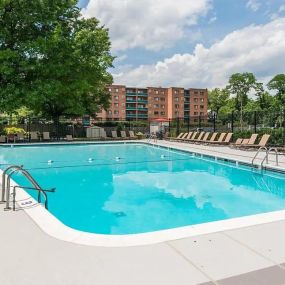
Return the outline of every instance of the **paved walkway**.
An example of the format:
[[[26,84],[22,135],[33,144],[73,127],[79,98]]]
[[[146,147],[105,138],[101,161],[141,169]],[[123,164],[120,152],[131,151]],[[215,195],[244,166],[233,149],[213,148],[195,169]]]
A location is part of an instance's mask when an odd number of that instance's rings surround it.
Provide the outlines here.
[[[0,252],[1,256],[0,271],[0,285],[89,285],[93,284],[108,285],[158,284],[169,285],[213,284],[228,285],[280,285],[285,284],[285,220],[271,223],[228,231],[188,238],[146,246],[114,248],[95,247],[83,246],[57,240],[42,232],[34,222],[26,215],[24,211],[8,212],[3,211],[4,206],[0,204]],[[228,148],[214,148],[216,152],[222,152],[227,156]],[[198,151],[201,146],[188,146],[184,148],[194,148]],[[242,154],[250,160],[248,152]],[[169,144],[167,141],[162,144]],[[213,151],[208,147],[208,151]]]

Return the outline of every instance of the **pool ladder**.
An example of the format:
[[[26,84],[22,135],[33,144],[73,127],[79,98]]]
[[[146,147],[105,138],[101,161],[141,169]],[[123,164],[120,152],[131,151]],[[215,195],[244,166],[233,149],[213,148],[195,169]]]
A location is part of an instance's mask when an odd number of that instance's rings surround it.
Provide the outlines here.
[[[157,136],[153,133],[151,133],[148,138],[148,141],[146,142],[150,143],[152,139],[154,141],[152,142],[157,142]]]
[[[14,212],[15,210],[16,199],[15,201],[16,194],[16,190],[17,188],[21,188],[29,190],[34,190],[38,191],[38,203],[41,203],[41,194],[44,198],[44,205],[47,210],[48,208],[48,197],[46,193],[47,192],[55,192],[55,188],[50,189],[46,190],[42,189],[40,186],[27,170],[23,169],[23,166],[13,165],[11,165],[4,170],[2,174],[2,188],[1,203],[6,203],[6,208],[5,206],[4,210],[11,210],[10,203],[11,182],[11,178],[14,173],[19,172],[23,174],[31,183],[34,186],[32,187],[19,186],[17,185],[13,186],[13,194],[12,192],[13,200],[13,208]],[[6,195],[6,200],[5,198]]]
[[[270,148],[264,147],[260,147],[253,158],[251,162],[252,168],[254,167],[254,162],[257,158],[259,153],[263,150],[265,150],[265,155],[261,162],[260,167],[262,170],[264,167],[264,163],[268,164],[269,162],[269,155],[270,153],[274,153],[275,155],[275,165],[278,166],[279,166],[279,154],[277,148],[272,147]]]

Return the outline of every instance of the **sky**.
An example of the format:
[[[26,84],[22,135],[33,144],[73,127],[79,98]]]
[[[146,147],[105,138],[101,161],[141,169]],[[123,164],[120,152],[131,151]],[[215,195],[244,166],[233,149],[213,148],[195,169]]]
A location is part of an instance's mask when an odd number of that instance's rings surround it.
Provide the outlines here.
[[[114,68],[110,71],[113,75],[115,84],[121,84],[136,87],[159,86],[169,87],[173,86],[188,88],[212,88],[225,86],[230,75],[237,72],[253,72],[259,81],[266,83],[276,74],[285,72],[285,0],[148,0],[80,0],[78,5],[82,8],[83,17],[95,17],[108,28],[112,44],[112,54],[117,57],[114,63]]]

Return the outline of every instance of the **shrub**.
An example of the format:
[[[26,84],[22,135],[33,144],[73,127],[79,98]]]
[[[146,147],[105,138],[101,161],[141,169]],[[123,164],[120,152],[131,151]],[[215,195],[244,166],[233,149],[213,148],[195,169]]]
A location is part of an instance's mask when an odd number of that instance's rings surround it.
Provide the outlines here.
[[[8,127],[4,129],[5,134],[10,135],[14,135],[20,133],[25,134],[25,130],[21,128],[13,127]]]

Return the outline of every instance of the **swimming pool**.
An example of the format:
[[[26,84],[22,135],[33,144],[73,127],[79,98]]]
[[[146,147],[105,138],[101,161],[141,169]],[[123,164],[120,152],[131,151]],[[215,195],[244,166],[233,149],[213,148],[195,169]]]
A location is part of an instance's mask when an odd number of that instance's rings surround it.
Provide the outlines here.
[[[56,187],[56,192],[49,194],[49,212],[68,227],[90,233],[110,235],[122,235],[152,232],[258,214],[281,210],[285,209],[284,189],[285,175],[268,171],[263,174],[246,166],[238,166],[234,163],[217,161],[210,157],[197,157],[190,153],[144,144],[133,143],[131,144],[109,144],[25,146],[10,148],[1,148],[1,154],[0,159],[3,170],[6,164],[23,164],[43,188]],[[20,175],[14,175],[14,179],[18,184],[27,186],[26,180]],[[36,192],[28,192],[32,196],[36,197]]]

